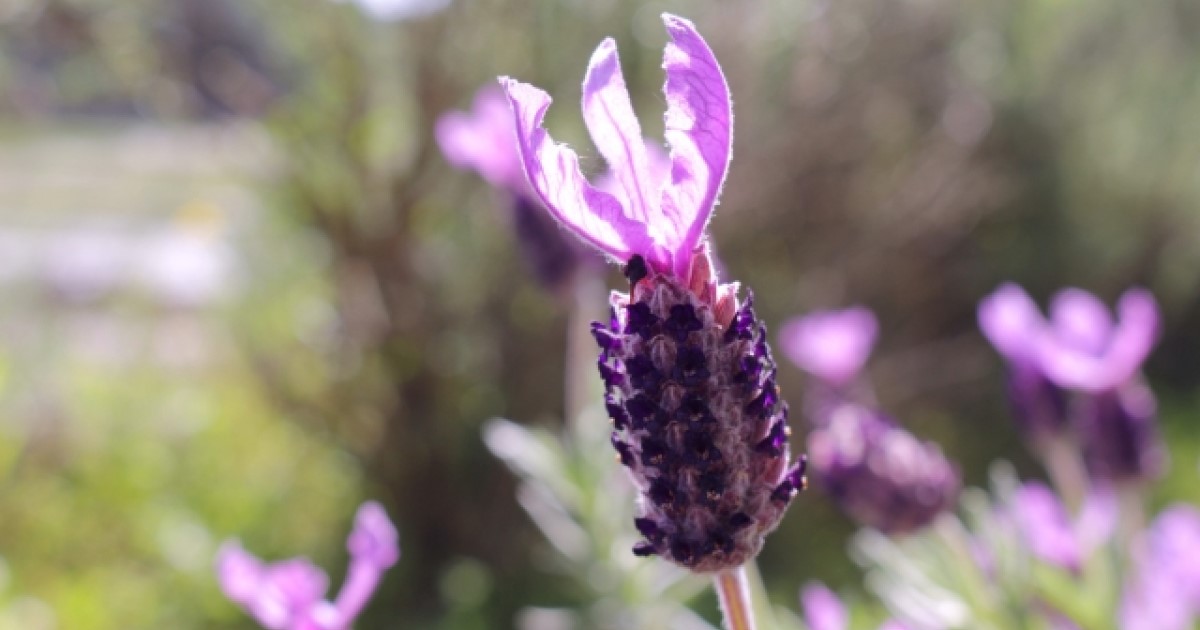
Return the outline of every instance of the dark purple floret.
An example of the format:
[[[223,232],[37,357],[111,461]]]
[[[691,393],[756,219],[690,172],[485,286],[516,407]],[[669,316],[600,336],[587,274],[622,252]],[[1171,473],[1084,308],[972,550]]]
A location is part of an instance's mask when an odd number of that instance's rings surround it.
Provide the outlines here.
[[[768,435],[760,442],[756,445],[755,450],[759,452],[774,456],[779,455],[782,451],[787,442],[788,437],[788,433],[785,422],[781,419],[772,426]]]
[[[1153,479],[1161,475],[1166,465],[1166,451],[1158,432],[1156,418],[1156,403],[1152,393],[1142,383],[1132,382],[1121,388],[1088,395],[1080,401],[1082,412],[1081,425],[1085,460],[1091,475],[1103,479],[1122,482]]]
[[[647,542],[640,542],[635,544],[632,550],[635,556],[644,557],[654,556],[657,552],[655,546]]]
[[[740,565],[760,551],[765,535],[776,527],[792,497],[803,487],[803,466],[789,467],[787,412],[775,382],[775,366],[765,342],[765,330],[756,319],[749,300],[739,308],[728,293],[717,309],[718,291],[694,280],[686,287],[673,277],[649,271],[641,278],[635,264],[626,269],[633,272],[633,299],[620,295],[613,297],[618,319],[594,335],[603,350],[601,372],[612,395],[605,399],[617,430],[613,444],[643,494],[636,528],[647,539],[634,548],[637,555],[657,555],[697,572],[713,572]],[[715,319],[719,309],[727,321]]]
[[[677,304],[671,307],[670,314],[664,324],[665,329],[678,343],[686,342],[690,333],[700,331],[703,327],[703,323],[696,317],[695,310],[690,304]]]
[[[624,375],[608,365],[602,359],[598,366],[601,377],[604,383],[606,392],[611,393],[615,387],[624,384]]]
[[[592,335],[603,352],[607,352],[614,349],[615,345],[619,343],[617,336],[608,329],[600,322],[593,322],[591,329]]]
[[[617,430],[625,429],[629,424],[629,416],[625,409],[614,401],[611,394],[606,394],[605,399],[605,404],[606,410],[614,425]]]
[[[648,305],[643,303],[636,303],[629,306],[627,310],[627,319],[624,331],[625,334],[636,334],[644,339],[648,339],[654,336],[659,320],[653,313]]]
[[[648,276],[649,271],[643,257],[635,254],[630,259],[623,270],[623,275],[630,281],[631,292],[637,283]]]
[[[614,448],[618,453],[621,463],[627,467],[632,467],[635,462],[632,452],[628,444],[621,440],[618,433],[614,432],[611,437],[611,442]]]
[[[1069,423],[1069,416],[1066,392],[1054,384],[1039,371],[1025,366],[1011,368],[1006,385],[1008,399],[1015,419],[1025,432],[1035,440],[1048,436],[1060,435],[1066,430]]]
[[[650,540],[662,539],[661,533],[654,521],[646,518],[635,518],[634,521],[635,528],[645,537]]]
[[[754,336],[756,317],[753,308],[753,295],[749,294],[742,307],[736,312],[732,323],[725,333],[725,339],[727,343],[731,342],[736,339],[752,340]]]

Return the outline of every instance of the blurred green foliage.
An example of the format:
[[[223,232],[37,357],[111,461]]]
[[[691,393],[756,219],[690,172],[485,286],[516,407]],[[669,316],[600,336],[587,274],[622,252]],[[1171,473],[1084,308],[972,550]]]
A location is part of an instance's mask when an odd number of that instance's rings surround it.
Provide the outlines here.
[[[250,627],[217,593],[209,568],[213,545],[231,535],[268,558],[308,554],[332,569],[355,504],[366,496],[383,500],[400,527],[403,555],[360,627],[506,627],[524,607],[581,607],[579,587],[545,569],[546,543],[516,502],[517,482],[479,439],[484,419],[501,415],[557,433],[563,428],[566,308],[527,279],[493,190],[444,164],[430,138],[432,122],[443,110],[465,107],[477,87],[507,73],[543,87],[556,97],[548,118],[556,136],[580,147],[589,173],[604,168],[585,137],[575,102],[590,50],[606,35],[616,37],[635,105],[651,137],[661,133],[660,11],[675,11],[696,21],[729,75],[737,114],[733,168],[711,230],[729,274],[751,288],[768,323],[811,308],[864,303],[881,315],[882,343],[872,376],[882,398],[917,434],[938,439],[977,485],[995,457],[1013,458],[1024,476],[1039,474],[1019,445],[1003,405],[998,363],[974,329],[974,303],[1002,280],[1018,280],[1038,297],[1077,284],[1110,299],[1133,282],[1150,286],[1163,302],[1167,327],[1148,374],[1160,395],[1175,465],[1157,500],[1196,499],[1200,292],[1200,8],[1187,0],[1019,0],[1015,2],[760,0],[750,2],[460,1],[431,16],[397,23],[372,22],[350,2],[20,0],[0,7],[0,222],[18,238],[90,226],[135,233],[177,227],[189,203],[210,204],[237,262],[231,297],[196,307],[163,307],[135,290],[77,304],[47,291],[41,274],[5,275],[0,317],[0,468],[6,481],[0,512],[4,628]],[[775,603],[794,608],[797,585],[815,577],[843,586],[860,581],[844,550],[853,528],[815,493],[807,494],[770,540],[760,564]],[[780,386],[795,405],[800,375],[784,367]],[[98,359],[86,350],[94,343],[116,347]]]

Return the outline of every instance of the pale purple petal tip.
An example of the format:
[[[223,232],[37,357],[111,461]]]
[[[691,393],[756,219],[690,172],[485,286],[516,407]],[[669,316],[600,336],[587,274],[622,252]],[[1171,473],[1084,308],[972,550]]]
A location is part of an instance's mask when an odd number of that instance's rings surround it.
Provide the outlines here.
[[[651,263],[661,265],[669,258],[661,248],[654,245],[646,225],[627,216],[616,198],[592,186],[581,173],[577,155],[568,147],[554,142],[542,125],[545,113],[551,102],[549,95],[536,87],[503,76],[500,81],[508,96],[516,123],[518,149],[526,175],[533,190],[559,222],[580,238],[621,262],[625,262],[635,253],[641,254]]]
[[[1019,363],[1027,363],[1036,359],[1036,347],[1039,337],[1044,334],[1046,324],[1036,304],[1023,289],[1013,283],[1006,283],[982,301],[978,309],[979,324],[984,334],[998,351],[1010,362]]]
[[[232,601],[244,604],[252,598],[262,581],[264,569],[262,562],[256,557],[248,552],[236,541],[226,541],[219,549],[216,559],[216,568],[219,584],[224,594]]]
[[[523,195],[527,187],[526,179],[517,149],[511,110],[503,92],[495,86],[486,86],[476,94],[472,112],[448,112],[439,117],[435,124],[434,135],[447,161],[457,168],[474,170],[492,186]]]
[[[668,106],[665,116],[665,138],[671,149],[672,164],[670,182],[663,190],[661,208],[665,220],[677,237],[670,243],[676,275],[686,277],[692,251],[699,243],[726,177],[732,149],[732,108],[728,85],[712,51],[689,20],[665,13],[663,19],[672,41],[665,47],[663,66],[666,73],[664,92]]]
[[[781,330],[781,342],[784,353],[798,366],[823,380],[835,385],[842,385],[856,378],[867,361],[876,338],[878,327],[877,320],[871,311],[861,306],[838,311],[824,311],[793,319],[786,323]]]
[[[1080,565],[1082,552],[1068,513],[1055,494],[1043,484],[1032,482],[1024,485],[1014,494],[1012,503],[1013,517],[1030,549],[1034,555],[1049,563],[1062,568],[1073,569]]]
[[[396,563],[400,554],[397,531],[384,510],[377,502],[367,502],[360,507],[356,515],[354,527],[347,541],[347,548],[354,559],[369,562],[381,568],[387,568]]]
[[[804,612],[804,619],[810,630],[845,630],[848,623],[848,614],[843,604],[831,590],[819,582],[811,582],[804,587],[801,594],[801,599]]]

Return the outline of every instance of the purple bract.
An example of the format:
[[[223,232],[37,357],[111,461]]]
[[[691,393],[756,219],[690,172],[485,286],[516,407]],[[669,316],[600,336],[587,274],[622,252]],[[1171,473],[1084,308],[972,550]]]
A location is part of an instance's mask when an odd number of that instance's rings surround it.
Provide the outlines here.
[[[615,42],[607,38],[594,52],[583,85],[583,116],[593,139],[624,194],[616,196],[591,185],[579,170],[578,155],[566,146],[555,143],[540,125],[552,99],[543,90],[508,78],[502,78],[516,118],[519,151],[531,186],[554,216],[573,233],[619,261],[626,262],[638,253],[654,271],[685,281],[727,172],[732,142],[732,113],[728,87],[712,52],[690,22],[672,15],[663,15],[671,39],[664,53],[666,111],[665,136],[670,148],[670,175],[661,182],[653,178],[639,124],[634,114],[618,60]]]

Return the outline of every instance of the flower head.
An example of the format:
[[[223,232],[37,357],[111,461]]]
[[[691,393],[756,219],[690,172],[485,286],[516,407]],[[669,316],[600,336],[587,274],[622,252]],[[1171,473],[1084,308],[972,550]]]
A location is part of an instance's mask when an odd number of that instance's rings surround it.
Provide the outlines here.
[[[957,471],[935,443],[921,441],[881,414],[861,405],[843,404],[832,412],[827,424],[814,430],[808,437],[809,464],[816,482],[827,491],[847,514],[862,524],[890,534],[900,534],[915,531],[931,523],[937,515],[949,508],[957,497],[960,485]]]
[[[615,41],[606,38],[593,54],[583,85],[583,117],[590,133],[624,194],[614,195],[591,185],[579,170],[578,155],[566,146],[555,143],[541,125],[551,99],[543,90],[508,78],[500,79],[510,99],[516,120],[519,153],[534,192],[561,223],[579,237],[622,263],[639,254],[651,270],[685,281],[727,172],[732,143],[732,113],[728,86],[712,52],[690,22],[672,15],[663,15],[671,40],[664,53],[666,110],[665,136],[670,149],[670,175],[660,182],[652,178],[639,124],[632,108],[619,63]]]
[[[216,563],[219,584],[227,597],[244,608],[266,630],[347,630],[374,591],[383,572],[400,558],[396,532],[382,507],[371,501],[360,507],[347,545],[352,557],[347,579],[334,603],[324,599],[329,582],[326,573],[303,557],[267,564],[248,552],[236,541],[225,542],[218,553]]]
[[[874,315],[870,310],[862,307],[855,307],[842,310],[817,312],[790,320],[781,327],[781,341],[784,353],[793,363],[822,380],[834,386],[842,386],[854,380],[862,370],[870,354],[876,339],[878,324]]]
[[[671,148],[669,174],[664,176],[646,149],[624,84],[614,41],[605,39],[594,53],[583,86],[583,114],[589,130],[610,168],[609,184],[595,187],[582,176],[575,152],[552,141],[540,124],[551,99],[541,89],[503,78],[516,119],[519,150],[532,188],[566,229],[624,264],[631,291],[612,294],[610,321],[594,323],[592,331],[601,350],[598,365],[605,387],[605,404],[614,424],[613,445],[641,493],[635,527],[644,538],[633,550],[638,555],[658,555],[696,572],[715,572],[740,565],[760,551],[766,534],[777,526],[791,500],[804,484],[804,464],[790,462],[786,405],[781,401],[775,379],[775,364],[750,300],[739,305],[737,284],[718,284],[703,232],[725,175],[731,147],[729,90],[712,53],[690,22],[667,14],[663,17],[672,40],[665,51],[666,137]]]

